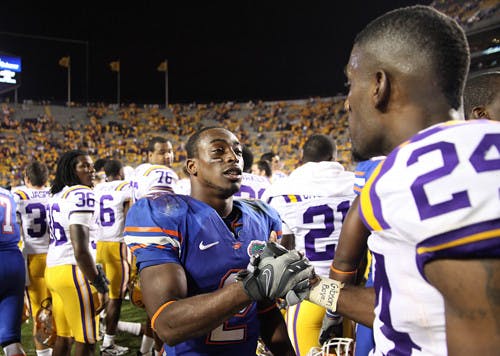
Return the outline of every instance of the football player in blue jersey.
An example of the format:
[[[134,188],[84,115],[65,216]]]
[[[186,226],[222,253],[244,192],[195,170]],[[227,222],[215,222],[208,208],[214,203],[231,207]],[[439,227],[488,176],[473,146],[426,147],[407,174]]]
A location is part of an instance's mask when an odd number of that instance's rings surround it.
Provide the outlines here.
[[[16,204],[12,193],[6,189],[0,188],[0,222],[2,226],[0,230],[0,278],[2,282],[0,284],[0,314],[1,318],[0,327],[0,343],[6,356],[18,356],[25,355],[21,342],[21,322],[24,303],[25,272],[25,264],[23,256],[19,248],[20,234],[19,226],[16,221]]]
[[[165,350],[168,355],[255,355],[259,336],[275,355],[295,355],[288,337],[285,324],[273,298],[284,294],[294,283],[289,281],[307,280],[313,270],[310,266],[288,278],[281,274],[290,269],[275,265],[259,274],[246,271],[251,257],[265,246],[269,236],[281,236],[281,221],[276,211],[258,200],[233,200],[233,194],[240,189],[243,163],[241,144],[233,133],[223,128],[209,127],[200,130],[191,136],[186,144],[187,158],[185,169],[191,179],[191,196],[177,195],[167,192],[155,192],[137,201],[131,208],[126,218],[125,239],[137,259],[144,302],[146,309],[152,320],[152,326],[165,343]],[[305,259],[296,252],[289,252],[272,261],[277,261],[281,258],[288,263],[301,263]],[[261,293],[263,289],[269,290],[284,284],[288,286],[279,292]],[[268,289],[262,286],[268,282]]]
[[[496,354],[500,348],[498,286],[500,278],[500,208],[498,191],[500,179],[500,124],[487,120],[463,121],[462,95],[469,64],[469,50],[464,31],[453,19],[428,6],[413,6],[388,12],[370,23],[356,38],[346,70],[350,86],[347,103],[351,141],[355,152],[364,157],[387,155],[386,159],[377,167],[361,192],[357,212],[370,232],[368,243],[374,262],[374,289],[346,285],[340,292],[337,307],[338,312],[366,325],[373,326],[375,346],[371,354],[440,355]],[[358,223],[359,233],[364,233]]]

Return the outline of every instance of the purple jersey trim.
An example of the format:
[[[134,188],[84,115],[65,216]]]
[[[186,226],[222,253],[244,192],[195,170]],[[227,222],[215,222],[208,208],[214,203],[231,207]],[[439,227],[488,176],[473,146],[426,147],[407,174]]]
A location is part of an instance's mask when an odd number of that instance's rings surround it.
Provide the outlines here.
[[[420,273],[425,279],[424,268],[425,264],[434,260],[447,258],[451,259],[456,258],[464,259],[469,258],[500,258],[500,219],[494,219],[460,228],[438,235],[429,238],[417,245],[416,261]]]

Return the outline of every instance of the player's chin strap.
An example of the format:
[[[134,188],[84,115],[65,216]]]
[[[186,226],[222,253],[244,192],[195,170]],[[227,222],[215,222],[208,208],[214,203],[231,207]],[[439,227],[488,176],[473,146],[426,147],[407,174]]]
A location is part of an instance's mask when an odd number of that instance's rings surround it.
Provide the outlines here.
[[[318,281],[313,283],[308,296],[305,298],[313,303],[321,306],[332,311],[336,311],[337,303],[340,291],[344,287],[344,283],[335,280],[320,276],[317,275]]]

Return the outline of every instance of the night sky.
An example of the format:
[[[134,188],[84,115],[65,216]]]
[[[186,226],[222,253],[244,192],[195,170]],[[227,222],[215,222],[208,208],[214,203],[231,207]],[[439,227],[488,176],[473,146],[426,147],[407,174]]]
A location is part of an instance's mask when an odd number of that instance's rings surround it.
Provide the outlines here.
[[[354,37],[368,22],[390,9],[415,4],[429,4],[431,1],[333,1],[199,1],[137,1],[133,6],[119,2],[100,1],[100,6],[92,6],[95,2],[67,2],[63,5],[43,5],[39,2],[14,1],[2,5],[0,24],[0,51],[22,57],[23,72],[22,85],[18,91],[19,102],[24,99],[49,100],[63,103],[67,97],[67,70],[57,64],[62,56],[71,56],[72,100],[81,102],[90,101],[115,102],[117,97],[117,73],[110,71],[109,63],[116,60],[121,61],[120,84],[120,101],[127,103],[165,103],[164,73],[158,72],[157,67],[165,58],[169,61],[169,102],[173,103],[263,100],[281,100],[345,94],[343,69],[347,61]]]

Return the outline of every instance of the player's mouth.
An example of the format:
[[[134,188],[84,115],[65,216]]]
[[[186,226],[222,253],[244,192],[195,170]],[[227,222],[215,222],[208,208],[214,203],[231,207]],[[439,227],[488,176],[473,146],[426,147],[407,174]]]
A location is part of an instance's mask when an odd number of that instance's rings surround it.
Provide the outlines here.
[[[240,181],[242,177],[242,172],[241,168],[237,167],[232,167],[228,169],[226,169],[223,173],[223,175],[227,178],[232,181]]]

